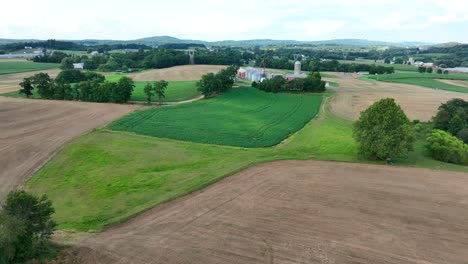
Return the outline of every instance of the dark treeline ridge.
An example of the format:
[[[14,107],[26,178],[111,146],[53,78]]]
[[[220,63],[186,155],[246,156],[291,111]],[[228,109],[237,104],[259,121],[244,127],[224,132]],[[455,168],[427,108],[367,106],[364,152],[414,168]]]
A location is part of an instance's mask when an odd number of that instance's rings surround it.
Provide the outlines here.
[[[164,49],[182,49],[197,48],[205,48],[207,47],[203,44],[191,43],[167,43],[169,44],[165,44],[159,45],[159,48]]]
[[[84,69],[90,70],[109,71],[136,69],[157,69],[189,64],[189,56],[183,51],[179,51],[172,49],[163,49],[159,48],[146,50],[142,49],[132,52],[127,52],[105,53],[91,56],[87,55],[70,55],[56,50],[52,55],[47,54],[35,57],[32,61],[39,62],[47,62],[62,63],[64,58],[68,58],[67,62],[77,63],[81,62],[84,63]],[[203,49],[197,49],[195,57],[195,64],[224,65],[240,65],[244,63],[241,51],[237,49],[225,48],[221,48],[214,51],[210,51]]]
[[[394,69],[395,68],[372,64],[345,63],[339,63],[337,60],[321,61],[317,59],[308,59],[302,61],[302,70],[306,71],[315,72],[324,71],[347,72],[352,72],[367,71],[371,74],[379,74],[394,73]],[[291,70],[294,69],[294,62],[284,58],[282,59],[275,59],[271,58],[264,58],[266,67],[276,69],[287,69]],[[263,60],[256,60],[255,66],[261,67],[263,63]]]
[[[38,48],[58,50],[67,50],[86,51],[90,52],[93,51],[97,51],[101,53],[113,50],[128,49],[150,49],[151,47],[141,44],[114,44],[92,45],[94,46],[85,45],[70,41],[61,41],[53,39],[48,40],[36,42],[22,42],[0,45],[0,51],[6,53],[24,49],[26,47]]]
[[[261,82],[253,82],[252,86],[260,90],[267,92],[271,92],[275,93],[280,92],[321,92],[325,91],[325,82],[321,80],[321,75],[317,72],[310,72],[306,78],[297,78],[293,80],[287,80],[281,76],[277,76],[271,79],[266,79]]]
[[[39,73],[31,77],[24,79],[20,85],[22,88],[19,92],[24,94],[29,97],[35,88],[42,99],[68,100],[72,100],[94,102],[103,102],[126,103],[130,98],[135,86],[133,80],[127,77],[123,77],[117,82],[113,82],[105,81],[104,76],[93,72],[81,72],[78,70],[65,70],[60,73],[56,79],[52,79],[47,73]]]

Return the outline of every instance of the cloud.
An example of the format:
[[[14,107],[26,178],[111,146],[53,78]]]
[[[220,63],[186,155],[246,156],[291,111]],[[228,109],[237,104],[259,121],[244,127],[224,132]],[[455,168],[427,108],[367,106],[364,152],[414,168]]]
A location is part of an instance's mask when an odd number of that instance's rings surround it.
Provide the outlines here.
[[[88,38],[111,39],[131,39],[159,35],[168,35],[184,38],[212,40],[264,38],[310,40],[317,40],[329,38],[360,38],[389,40],[452,41],[461,41],[468,42],[468,34],[458,34],[468,29],[468,1],[444,0],[414,0],[410,1],[396,0],[334,0],[320,1],[300,0],[278,1],[252,0],[225,1],[213,0],[187,1],[189,0],[166,1],[162,5],[160,1],[138,0],[119,2],[107,0],[98,1],[90,0],[81,0],[79,4],[71,6],[68,1],[54,0],[24,0],[20,2],[8,1],[2,4],[2,10],[8,10],[0,15],[0,38],[38,38],[79,39]],[[452,29],[444,31],[443,26]],[[21,15],[15,10],[21,10]]]

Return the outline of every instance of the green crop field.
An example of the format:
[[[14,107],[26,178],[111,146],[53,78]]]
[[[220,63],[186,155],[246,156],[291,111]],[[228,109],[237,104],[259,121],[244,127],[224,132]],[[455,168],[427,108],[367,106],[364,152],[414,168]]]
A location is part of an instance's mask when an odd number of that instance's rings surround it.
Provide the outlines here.
[[[438,79],[457,80],[461,80],[468,81],[468,74],[458,74],[454,73],[448,74],[438,74],[416,73],[397,73],[393,74],[386,74],[382,75],[368,76],[368,78],[380,81],[400,83],[410,84],[417,85],[434,89],[438,89],[456,92],[464,93],[468,93],[468,88],[460,86],[444,83],[437,80]]]
[[[7,74],[26,72],[44,70],[50,69],[57,68],[61,65],[60,64],[50,63],[46,63],[24,62],[1,62],[0,60],[0,75]]]
[[[263,147],[275,145],[304,126],[318,111],[323,96],[307,94],[280,94],[266,93],[250,87],[242,87],[233,90],[221,96],[192,103],[168,108],[154,108],[137,112],[116,121],[109,126],[114,130],[128,131],[151,136],[204,143],[249,147]]]
[[[37,194],[46,194],[52,200],[56,212],[54,216],[59,229],[73,229],[85,231],[102,229],[116,223],[124,221],[134,215],[154,206],[202,188],[227,176],[252,165],[268,161],[284,159],[311,159],[356,162],[372,162],[359,158],[357,146],[352,136],[352,122],[333,115],[329,110],[329,97],[326,97],[320,114],[299,131],[280,144],[267,148],[246,148],[195,143],[145,136],[131,133],[102,129],[91,132],[78,138],[67,145],[26,184],[26,189]],[[396,160],[396,165],[421,167],[468,172],[467,167],[436,161],[429,157],[424,148],[424,136],[418,138],[414,151],[410,153],[408,159]],[[203,101],[217,101],[211,99]]]

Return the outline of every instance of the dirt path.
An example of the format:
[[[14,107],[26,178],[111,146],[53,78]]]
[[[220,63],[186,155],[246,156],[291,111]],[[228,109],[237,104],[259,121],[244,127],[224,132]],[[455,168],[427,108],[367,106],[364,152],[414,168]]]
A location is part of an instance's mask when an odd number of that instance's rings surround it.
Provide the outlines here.
[[[82,241],[70,254],[77,256],[79,263],[300,263],[399,263],[461,263],[465,263],[468,258],[468,205],[468,174],[408,168],[359,164],[312,161],[280,161],[255,166],[227,178],[200,191],[157,207],[125,223]]]
[[[461,98],[468,101],[468,94],[458,93],[440,90],[436,90],[412,85],[393,83],[380,82],[372,80],[359,80],[357,75],[347,76],[341,73],[327,73],[335,76],[335,78],[324,78],[324,80],[340,83],[338,88],[329,88],[337,93],[334,97],[331,103],[332,112],[349,119],[357,119],[362,111],[378,100],[388,97],[394,98],[402,108],[410,119],[418,119],[422,121],[426,121],[431,119],[435,115],[440,104],[444,103],[453,98]]]
[[[28,72],[11,74],[0,75],[0,94],[19,90],[20,88],[19,83],[23,81],[24,78],[30,77],[36,74],[41,72],[49,74],[50,78],[55,78],[59,73],[62,70],[58,69],[53,69],[49,70],[44,70]]]
[[[441,79],[437,79],[437,81],[438,81],[449,84],[459,86],[468,88],[468,81],[458,80],[451,80]]]
[[[103,104],[80,102],[21,99],[0,97],[0,202],[9,191],[20,185],[51,157],[63,144],[91,129],[100,127],[138,108],[138,106],[129,105]]]
[[[228,66],[216,65],[186,65],[182,66],[177,66],[168,68],[152,70],[145,71],[138,73],[131,74],[127,75],[135,81],[156,81],[160,80],[173,81],[189,81],[200,80],[202,75],[209,73],[216,73],[220,70],[225,68]]]

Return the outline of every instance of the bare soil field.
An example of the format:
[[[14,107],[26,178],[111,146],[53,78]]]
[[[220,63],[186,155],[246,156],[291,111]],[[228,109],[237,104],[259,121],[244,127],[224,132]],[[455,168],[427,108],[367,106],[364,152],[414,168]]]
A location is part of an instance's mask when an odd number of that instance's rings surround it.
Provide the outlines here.
[[[137,108],[137,106],[129,105],[105,104],[79,102],[61,101],[32,100],[0,97],[0,202],[7,193],[21,184],[48,160],[63,144],[80,135],[94,128],[100,127],[119,117],[129,113]]]
[[[0,62],[26,62],[28,61],[27,58],[0,58]]]
[[[313,161],[279,161],[255,166],[227,178],[200,191],[152,209],[122,224],[83,240],[69,252],[80,263],[301,263],[396,263],[440,263],[463,264],[468,258],[468,205],[468,174],[420,169],[375,165]]]
[[[421,87],[413,85],[394,83],[381,82],[373,80],[359,80],[357,75],[347,76],[341,73],[326,73],[337,77],[332,79],[323,78],[326,80],[340,83],[338,88],[330,88],[338,93],[333,98],[331,104],[331,111],[339,115],[354,120],[359,118],[360,112],[364,110],[372,104],[380,99],[390,97],[395,99],[411,120],[416,119],[423,121],[428,121],[435,115],[440,104],[444,103],[453,98],[461,98],[468,101],[468,94],[465,94]]]
[[[216,73],[220,70],[225,68],[228,66],[216,65],[186,65],[182,66],[177,66],[168,68],[151,70],[141,72],[127,75],[135,81],[156,81],[160,80],[173,81],[190,81],[197,80],[201,79],[201,76],[208,73]]]
[[[436,80],[442,82],[453,85],[460,86],[468,88],[468,81],[458,80],[448,80],[442,79],[438,79]]]
[[[0,94],[19,90],[20,88],[19,83],[23,81],[24,78],[30,77],[36,74],[41,72],[49,74],[50,78],[55,78],[60,72],[62,70],[58,69],[53,69],[49,70],[45,70],[28,72],[11,74],[0,75]]]

